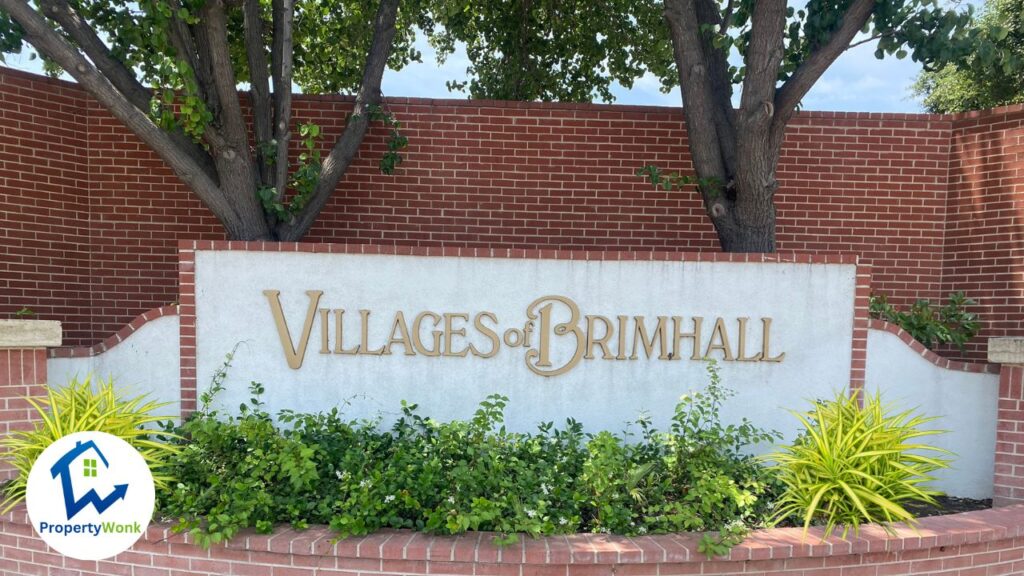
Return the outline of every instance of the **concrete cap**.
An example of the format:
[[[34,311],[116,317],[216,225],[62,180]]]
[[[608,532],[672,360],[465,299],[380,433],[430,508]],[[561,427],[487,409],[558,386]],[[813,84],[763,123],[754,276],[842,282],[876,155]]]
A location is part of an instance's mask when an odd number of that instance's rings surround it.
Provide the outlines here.
[[[1003,364],[1024,365],[1024,336],[1020,337],[1006,337],[990,338],[988,341],[988,361],[994,363]]]
[[[62,330],[60,321],[11,319],[0,319],[0,348],[40,348],[61,346],[62,341]]]

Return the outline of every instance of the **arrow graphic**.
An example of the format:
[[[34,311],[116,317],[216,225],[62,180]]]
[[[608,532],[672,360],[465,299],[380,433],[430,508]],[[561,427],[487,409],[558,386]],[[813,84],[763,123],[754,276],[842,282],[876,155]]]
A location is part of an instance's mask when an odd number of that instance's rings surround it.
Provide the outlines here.
[[[80,511],[91,503],[100,515],[115,502],[125,498],[128,486],[127,484],[121,484],[115,485],[111,493],[104,498],[100,498],[95,489],[91,489],[78,500],[74,500],[73,488],[71,483],[70,474],[61,474],[61,479],[64,497],[65,506],[69,521]]]

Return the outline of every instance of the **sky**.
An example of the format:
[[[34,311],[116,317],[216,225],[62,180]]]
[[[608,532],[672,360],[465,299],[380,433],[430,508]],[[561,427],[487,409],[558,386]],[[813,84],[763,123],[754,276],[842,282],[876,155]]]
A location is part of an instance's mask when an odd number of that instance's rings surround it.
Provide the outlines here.
[[[910,89],[921,69],[920,65],[909,58],[898,60],[893,56],[880,61],[874,57],[875,43],[868,43],[847,51],[827,71],[805,98],[802,109],[811,110],[877,112],[922,112],[924,107],[912,95]],[[381,85],[385,96],[408,96],[434,98],[465,98],[463,93],[447,91],[445,82],[449,80],[463,80],[469,63],[462,51],[449,56],[445,64],[439,67],[436,63],[433,50],[425,41],[419,40],[416,47],[422,52],[422,63],[413,63],[399,72],[388,70]],[[617,85],[613,90],[617,103],[679,107],[682,103],[678,87],[668,94],[660,92],[660,83],[652,76],[637,80],[631,90]]]
[[[880,61],[874,57],[874,45],[870,43],[859,46],[844,53],[823,76],[805,98],[802,109],[810,110],[878,112],[920,112],[923,108],[909,90],[922,67],[909,59],[899,60],[892,56]],[[469,63],[464,52],[460,50],[448,57],[444,65],[439,66],[436,62],[433,50],[421,36],[416,45],[422,53],[422,62],[410,64],[400,71],[387,70],[381,87],[386,96],[399,96],[437,98],[466,98],[465,93],[449,92],[445,85],[447,80],[465,80],[465,70]],[[667,94],[661,92],[659,83],[653,76],[636,80],[632,89],[616,86],[612,89],[618,103],[677,107],[682,104],[678,88]],[[6,65],[13,68],[40,73],[39,60],[31,60],[25,55],[8,55]]]

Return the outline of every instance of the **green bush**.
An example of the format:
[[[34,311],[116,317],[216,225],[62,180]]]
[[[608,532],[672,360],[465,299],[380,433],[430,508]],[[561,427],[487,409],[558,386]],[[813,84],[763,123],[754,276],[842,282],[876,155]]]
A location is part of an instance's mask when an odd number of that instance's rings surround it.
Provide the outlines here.
[[[25,398],[38,413],[39,421],[31,430],[14,431],[0,440],[0,446],[5,450],[4,458],[19,474],[3,487],[3,512],[7,512],[24,499],[28,475],[35,461],[50,444],[66,435],[83,431],[101,431],[121,438],[138,450],[149,466],[158,489],[167,487],[171,479],[167,473],[168,462],[177,449],[165,441],[172,440],[166,435],[155,437],[152,430],[145,428],[167,418],[152,413],[169,404],[147,401],[145,395],[127,399],[116,390],[112,378],[93,386],[91,377],[81,381],[74,377],[65,387],[48,386],[45,399]]]
[[[711,383],[703,390],[683,398],[676,408],[669,431],[658,432],[642,418],[637,439],[605,432],[589,435],[571,418],[560,430],[547,422],[534,433],[510,433],[503,425],[507,397],[489,396],[469,421],[439,422],[420,416],[415,405],[402,404],[402,417],[388,430],[380,429],[379,422],[345,421],[337,409],[317,414],[279,413],[275,422],[261,404],[262,385],[251,384],[252,399],[235,415],[219,414],[209,408],[223,378],[217,379],[196,413],[177,430],[185,439],[174,467],[177,485],[160,493],[160,510],[206,545],[226,539],[245,527],[268,533],[276,522],[289,522],[297,528],[326,523],[341,536],[365,534],[381,528],[406,528],[444,534],[483,529],[507,535],[499,541],[514,541],[516,532],[534,535],[592,531],[634,534],[688,530],[723,531],[723,537],[707,537],[703,546],[710,554],[726,549],[747,526],[762,525],[767,517],[773,483],[769,473],[742,450],[751,444],[777,437],[748,423],[726,426],[719,422],[719,408],[728,395],[711,364]]]
[[[844,539],[851,527],[857,532],[861,523],[876,522],[890,530],[889,523],[902,521],[913,523],[915,518],[903,507],[908,502],[932,503],[939,493],[922,485],[932,480],[930,473],[948,465],[948,461],[935,454],[949,454],[945,450],[918,443],[918,439],[942,432],[920,428],[933,420],[907,411],[893,413],[890,406],[883,405],[880,395],[869,396],[862,409],[857,398],[841,393],[834,400],[817,403],[813,410],[802,414],[794,413],[805,426],[805,432],[791,445],[783,447],[769,458],[775,461],[778,479],[786,487],[779,500],[774,523],[794,517],[807,529],[813,521],[824,523],[826,537],[842,524]]]
[[[907,312],[898,311],[888,302],[885,295],[872,295],[870,301],[870,315],[898,325],[927,348],[932,349],[941,344],[952,344],[962,351],[966,342],[977,334],[981,326],[977,314],[968,311],[966,307],[976,305],[975,301],[966,297],[963,292],[957,292],[950,295],[948,303],[940,308],[933,308],[929,300],[918,299]]]

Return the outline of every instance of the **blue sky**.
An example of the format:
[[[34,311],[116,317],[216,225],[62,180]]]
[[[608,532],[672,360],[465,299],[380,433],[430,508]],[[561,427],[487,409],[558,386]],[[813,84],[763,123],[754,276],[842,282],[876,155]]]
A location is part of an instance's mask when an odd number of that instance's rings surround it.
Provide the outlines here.
[[[825,74],[805,99],[803,109],[812,110],[886,112],[920,112],[923,107],[912,97],[909,89],[921,68],[909,59],[898,60],[893,57],[878,61],[874,56],[874,44],[866,44],[845,52]],[[414,63],[399,72],[387,71],[383,83],[383,90],[386,96],[405,96],[435,98],[464,98],[465,94],[449,92],[444,85],[447,80],[464,79],[468,61],[461,50],[451,55],[443,66],[438,67],[431,47],[421,38],[417,45],[423,54],[422,63]],[[681,106],[678,88],[667,94],[660,93],[658,80],[651,77],[639,79],[629,91],[620,86],[613,90],[618,103],[669,106]],[[6,66],[39,73],[39,60],[30,60],[26,55],[8,55]]]
[[[908,59],[898,60],[892,56],[880,61],[874,57],[874,42],[859,46],[844,53],[822,77],[805,99],[803,109],[808,110],[887,112],[922,112],[922,105],[911,96],[910,88],[921,69],[920,65]],[[447,92],[445,81],[465,78],[465,71],[468,61],[462,52],[454,53],[441,68],[436,63],[434,52],[426,42],[420,41],[417,46],[423,54],[421,63],[414,63],[399,72],[387,71],[382,88],[386,96],[411,96],[437,98],[464,98],[465,94]],[[619,86],[613,92],[617,99],[615,103],[669,106],[681,106],[681,100],[678,88],[667,94],[660,92],[660,84],[654,77],[639,79],[629,91]]]

